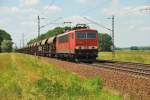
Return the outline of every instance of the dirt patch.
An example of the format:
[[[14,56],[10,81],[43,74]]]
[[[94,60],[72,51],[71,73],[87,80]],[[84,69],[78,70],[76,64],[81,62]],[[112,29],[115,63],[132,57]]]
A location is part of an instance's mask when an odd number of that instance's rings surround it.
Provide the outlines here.
[[[55,64],[57,67],[62,68],[66,70],[74,72],[78,74],[86,77],[101,76],[104,81],[104,85],[107,87],[120,91],[120,92],[131,96],[133,100],[150,100],[150,78],[138,77],[140,76],[132,75],[127,73],[115,71],[114,70],[110,70],[102,68],[93,67],[89,65],[82,64],[78,64],[64,61],[62,61],[54,59],[49,59],[43,58],[46,60],[50,63]]]

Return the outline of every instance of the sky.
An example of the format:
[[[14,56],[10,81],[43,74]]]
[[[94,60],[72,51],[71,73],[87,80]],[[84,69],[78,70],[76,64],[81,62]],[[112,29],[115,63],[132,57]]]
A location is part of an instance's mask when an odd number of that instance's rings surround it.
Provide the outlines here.
[[[113,14],[115,17],[115,45],[118,47],[142,46],[150,46],[150,11],[146,10],[143,9],[148,8],[150,8],[150,0],[0,0],[0,29],[6,30],[7,32],[11,34],[14,43],[16,43],[19,48],[22,43],[22,37],[24,33],[25,44],[26,43],[31,39],[37,37],[37,17],[39,14],[40,18],[44,18],[45,19],[41,19],[41,26],[46,25],[46,26],[41,29],[41,34],[46,32],[51,29],[55,27],[60,26],[71,25],[69,24],[62,24],[65,22],[72,22],[71,26],[73,26],[78,23],[84,23],[88,24],[91,28],[96,29],[101,33],[107,33],[111,35],[111,32],[108,30],[103,28],[99,25],[95,24],[90,21],[86,20],[85,17],[102,25],[110,29],[111,29],[112,22],[111,18]]]

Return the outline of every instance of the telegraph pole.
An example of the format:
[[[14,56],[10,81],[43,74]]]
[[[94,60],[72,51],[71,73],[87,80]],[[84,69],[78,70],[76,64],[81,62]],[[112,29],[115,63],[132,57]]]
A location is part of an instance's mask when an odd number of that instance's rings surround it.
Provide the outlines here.
[[[112,15],[112,60],[115,56],[115,46],[114,43],[115,45],[114,40],[114,15]]]
[[[40,35],[40,17],[38,15],[38,38]]]

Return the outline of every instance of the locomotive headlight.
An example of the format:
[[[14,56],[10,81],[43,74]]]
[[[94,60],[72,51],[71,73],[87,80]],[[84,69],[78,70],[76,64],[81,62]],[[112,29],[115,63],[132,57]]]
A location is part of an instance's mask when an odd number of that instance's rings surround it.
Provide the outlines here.
[[[96,46],[90,46],[89,49],[98,49],[98,47]]]
[[[91,46],[90,49],[98,49],[98,47],[96,46]]]
[[[77,47],[76,45],[75,49],[79,49],[78,45]]]
[[[81,46],[77,46],[74,48],[78,49],[82,49],[82,47]]]
[[[98,47],[96,46],[94,46],[94,49],[98,49]]]

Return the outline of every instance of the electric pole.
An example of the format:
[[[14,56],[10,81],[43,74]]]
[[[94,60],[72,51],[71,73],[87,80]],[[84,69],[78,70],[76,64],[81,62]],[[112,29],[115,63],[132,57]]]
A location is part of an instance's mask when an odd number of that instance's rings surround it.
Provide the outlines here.
[[[21,47],[21,39],[20,41],[20,49]]]
[[[22,45],[24,48],[24,32],[22,35]]]
[[[114,43],[115,45],[114,40],[114,15],[112,15],[112,60],[115,56],[115,46]]]
[[[40,35],[40,17],[38,15],[38,38]]]
[[[114,20],[115,18],[113,14],[111,18],[107,18],[107,19],[111,19],[112,21],[112,25],[111,34],[112,32],[111,36],[112,40],[111,38],[112,42],[111,48],[112,50],[112,61],[115,57],[115,49],[114,36]]]

